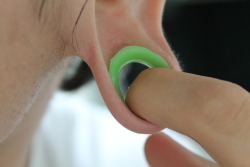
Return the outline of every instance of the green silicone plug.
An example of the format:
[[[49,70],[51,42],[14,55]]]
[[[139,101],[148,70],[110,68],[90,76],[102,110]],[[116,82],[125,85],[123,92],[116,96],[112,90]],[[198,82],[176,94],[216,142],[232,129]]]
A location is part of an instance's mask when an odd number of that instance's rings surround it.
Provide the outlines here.
[[[119,76],[122,69],[127,65],[131,63],[138,63],[143,64],[150,68],[170,68],[168,64],[162,57],[148,49],[143,47],[137,46],[127,46],[122,49],[111,59],[110,64],[110,68],[109,73],[112,81],[117,92],[121,99],[125,102],[125,100],[122,94],[119,83]]]

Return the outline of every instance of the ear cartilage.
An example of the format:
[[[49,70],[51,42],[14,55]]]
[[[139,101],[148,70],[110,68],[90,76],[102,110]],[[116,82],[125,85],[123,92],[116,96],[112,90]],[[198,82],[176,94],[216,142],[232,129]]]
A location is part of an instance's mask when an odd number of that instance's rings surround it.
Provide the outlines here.
[[[129,87],[134,80],[139,74],[141,72],[146,69],[151,68],[170,68],[168,64],[162,57],[148,49],[143,47],[137,46],[127,46],[122,49],[111,59],[110,64],[110,68],[109,72],[111,79],[118,94],[121,99],[125,102],[126,94]],[[131,82],[127,81],[127,80],[130,77]]]

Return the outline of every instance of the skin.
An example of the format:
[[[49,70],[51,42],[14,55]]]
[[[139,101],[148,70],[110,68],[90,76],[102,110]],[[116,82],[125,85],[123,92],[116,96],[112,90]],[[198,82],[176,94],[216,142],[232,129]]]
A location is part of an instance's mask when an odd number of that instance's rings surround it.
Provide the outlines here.
[[[52,1],[32,0],[0,0],[0,76],[1,80],[0,85],[0,163],[6,167],[21,167],[26,166],[29,158],[29,147],[33,134],[37,127],[50,97],[60,82],[64,70],[66,66],[68,57],[74,56],[78,56],[88,63],[93,72],[102,94],[111,111],[119,110],[126,111],[125,107],[116,94],[107,73],[107,68],[110,60],[115,53],[123,47],[129,45],[137,45],[146,47],[160,55],[169,63],[172,69],[180,70],[179,66],[170,48],[165,40],[161,25],[161,20],[162,12],[165,1],[161,0],[157,1],[153,0],[75,0],[54,0]],[[123,122],[128,127],[132,129],[135,123],[131,121],[127,123]],[[138,126],[135,131],[143,130],[143,126]],[[152,122],[157,123],[153,119]],[[150,150],[146,152],[154,152]]]
[[[211,78],[189,74],[172,70],[162,69],[150,69],[141,73],[131,86],[127,95],[127,103],[136,114],[149,121],[161,126],[169,128],[189,136],[201,144],[205,149],[214,159],[218,164],[212,163],[197,156],[185,149],[170,138],[162,134],[157,134],[152,136],[147,140],[145,148],[147,158],[151,166],[156,167],[166,166],[177,167],[187,166],[192,167],[237,167],[246,167],[250,166],[249,156],[250,152],[250,136],[249,132],[250,124],[250,96],[248,92],[239,86],[235,84]]]
[[[118,110],[117,105],[121,111],[127,110],[117,96],[108,76],[108,70],[109,61],[115,53],[125,46],[130,45],[135,45],[144,46],[165,57],[173,69],[179,69],[178,64],[170,48],[165,40],[161,26],[161,20],[162,12],[165,1],[143,0],[136,1],[132,0],[55,0],[51,1],[35,0],[9,0],[11,1],[0,0],[0,76],[1,80],[0,85],[0,163],[6,167],[18,167],[27,166],[29,155],[29,146],[33,135],[42,117],[43,113],[52,94],[59,84],[64,70],[67,64],[68,57],[74,56],[78,56],[88,63],[93,72],[102,94],[108,105],[111,111]],[[128,126],[134,127],[132,122],[127,122]],[[142,129],[142,126],[136,129]]]

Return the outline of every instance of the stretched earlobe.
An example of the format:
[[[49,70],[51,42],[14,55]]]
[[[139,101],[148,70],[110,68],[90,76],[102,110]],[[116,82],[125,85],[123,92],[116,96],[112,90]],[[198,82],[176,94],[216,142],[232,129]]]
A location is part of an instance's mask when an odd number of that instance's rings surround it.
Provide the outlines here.
[[[162,128],[136,116],[133,112],[130,111],[118,94],[113,84],[109,74],[109,70],[110,62],[116,53],[126,46],[140,46],[144,48],[147,48],[156,54],[161,56],[161,57],[164,62],[168,62],[170,68],[179,70],[178,64],[164,37],[161,26],[159,23],[161,19],[161,13],[158,12],[163,10],[163,1],[161,0],[159,4],[154,1],[156,0],[131,1],[123,0],[113,0],[112,2],[101,0],[91,1],[88,5],[95,8],[88,9],[90,14],[83,15],[83,19],[85,19],[85,23],[82,23],[82,29],[77,31],[77,36],[83,36],[78,41],[80,48],[78,54],[82,59],[88,63],[92,71],[104,100],[112,114],[122,125],[131,130],[138,133],[147,133],[152,134],[160,131]],[[152,19],[147,12],[147,8],[152,14]],[[154,15],[152,12],[157,12]]]
[[[105,65],[104,61],[100,61],[98,60],[95,65],[97,66],[91,69],[93,69],[93,73],[105,102],[107,105],[112,114],[122,125],[131,130],[138,133],[150,134],[158,132],[164,128],[161,127],[153,124],[139,117],[132,112],[124,102],[121,96],[115,87],[114,83],[111,80],[111,78]],[[155,55],[154,60],[158,59],[159,63],[154,65],[159,65],[159,64],[163,67],[168,67],[168,64],[159,56]],[[146,61],[150,64],[153,63],[150,61]],[[128,47],[125,48],[128,49]],[[144,47],[143,50],[145,49]]]

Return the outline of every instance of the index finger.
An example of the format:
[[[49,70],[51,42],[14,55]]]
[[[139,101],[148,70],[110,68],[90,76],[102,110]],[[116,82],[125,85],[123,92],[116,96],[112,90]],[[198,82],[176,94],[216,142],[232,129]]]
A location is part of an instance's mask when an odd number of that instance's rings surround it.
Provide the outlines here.
[[[249,93],[239,86],[232,83],[210,78],[164,69],[151,69],[142,72],[134,82],[128,92],[127,97],[127,102],[132,111],[143,118],[158,125],[164,126],[185,134],[193,138],[201,144],[211,155],[216,160],[224,164],[224,166],[238,166],[244,166],[244,162],[248,160],[246,156],[250,154],[250,148],[249,144],[250,138],[248,131],[250,127],[250,102]]]

